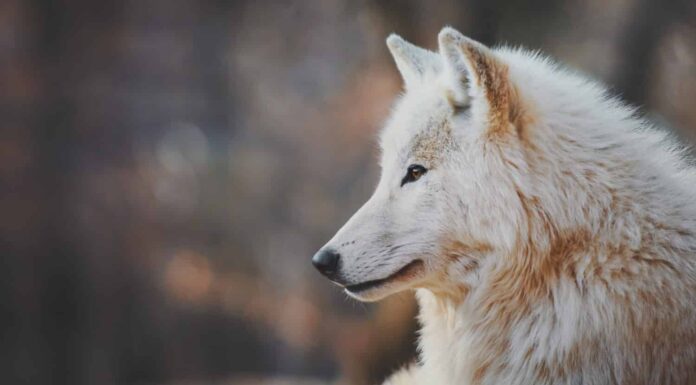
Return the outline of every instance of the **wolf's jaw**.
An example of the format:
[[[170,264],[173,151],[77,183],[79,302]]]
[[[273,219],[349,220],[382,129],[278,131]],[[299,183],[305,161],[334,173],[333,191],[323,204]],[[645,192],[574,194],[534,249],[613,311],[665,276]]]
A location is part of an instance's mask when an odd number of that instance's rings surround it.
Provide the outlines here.
[[[385,278],[363,282],[358,284],[350,285],[345,286],[346,291],[350,294],[358,296],[371,290],[392,282],[405,281],[416,277],[424,271],[424,261],[417,259],[407,264],[396,272]]]

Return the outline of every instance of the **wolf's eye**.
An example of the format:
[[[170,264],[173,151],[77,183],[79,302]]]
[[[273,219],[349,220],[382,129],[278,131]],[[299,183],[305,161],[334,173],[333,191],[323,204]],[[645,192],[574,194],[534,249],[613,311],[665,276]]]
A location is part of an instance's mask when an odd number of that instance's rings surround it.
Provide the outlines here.
[[[413,182],[417,180],[422,176],[429,171],[421,165],[413,164],[408,167],[406,175],[403,178],[401,182],[401,186],[407,183]]]

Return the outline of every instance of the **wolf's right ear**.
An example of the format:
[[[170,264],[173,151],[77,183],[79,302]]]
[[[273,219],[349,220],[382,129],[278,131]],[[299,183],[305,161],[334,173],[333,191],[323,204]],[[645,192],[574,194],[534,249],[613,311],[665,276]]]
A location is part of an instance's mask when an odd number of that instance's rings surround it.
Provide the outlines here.
[[[391,34],[386,41],[388,47],[401,74],[407,89],[420,82],[424,75],[429,72],[437,72],[441,65],[441,59],[436,53],[416,46],[408,42],[396,34]]]
[[[470,106],[474,114],[479,116],[487,122],[488,132],[500,132],[507,131],[516,120],[519,110],[514,89],[508,78],[508,66],[499,60],[494,52],[482,44],[466,37],[451,27],[445,27],[438,36],[440,53],[443,59],[447,81],[450,102],[457,107]]]

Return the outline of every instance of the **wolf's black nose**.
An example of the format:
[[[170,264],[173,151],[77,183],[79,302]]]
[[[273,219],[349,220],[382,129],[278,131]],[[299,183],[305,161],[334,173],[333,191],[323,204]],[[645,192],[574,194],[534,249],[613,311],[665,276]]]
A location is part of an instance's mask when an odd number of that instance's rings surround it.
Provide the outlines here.
[[[324,275],[330,278],[336,274],[338,267],[340,258],[340,254],[334,250],[330,248],[326,248],[318,251],[313,257],[312,260],[313,265]]]

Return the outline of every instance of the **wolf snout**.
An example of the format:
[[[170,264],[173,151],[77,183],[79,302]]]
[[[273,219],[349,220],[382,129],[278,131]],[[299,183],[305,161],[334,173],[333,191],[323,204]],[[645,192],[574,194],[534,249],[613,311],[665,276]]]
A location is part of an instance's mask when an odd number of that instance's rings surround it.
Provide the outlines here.
[[[331,248],[323,248],[314,255],[312,259],[312,263],[316,269],[329,279],[334,279],[338,270],[341,255],[335,250]]]

